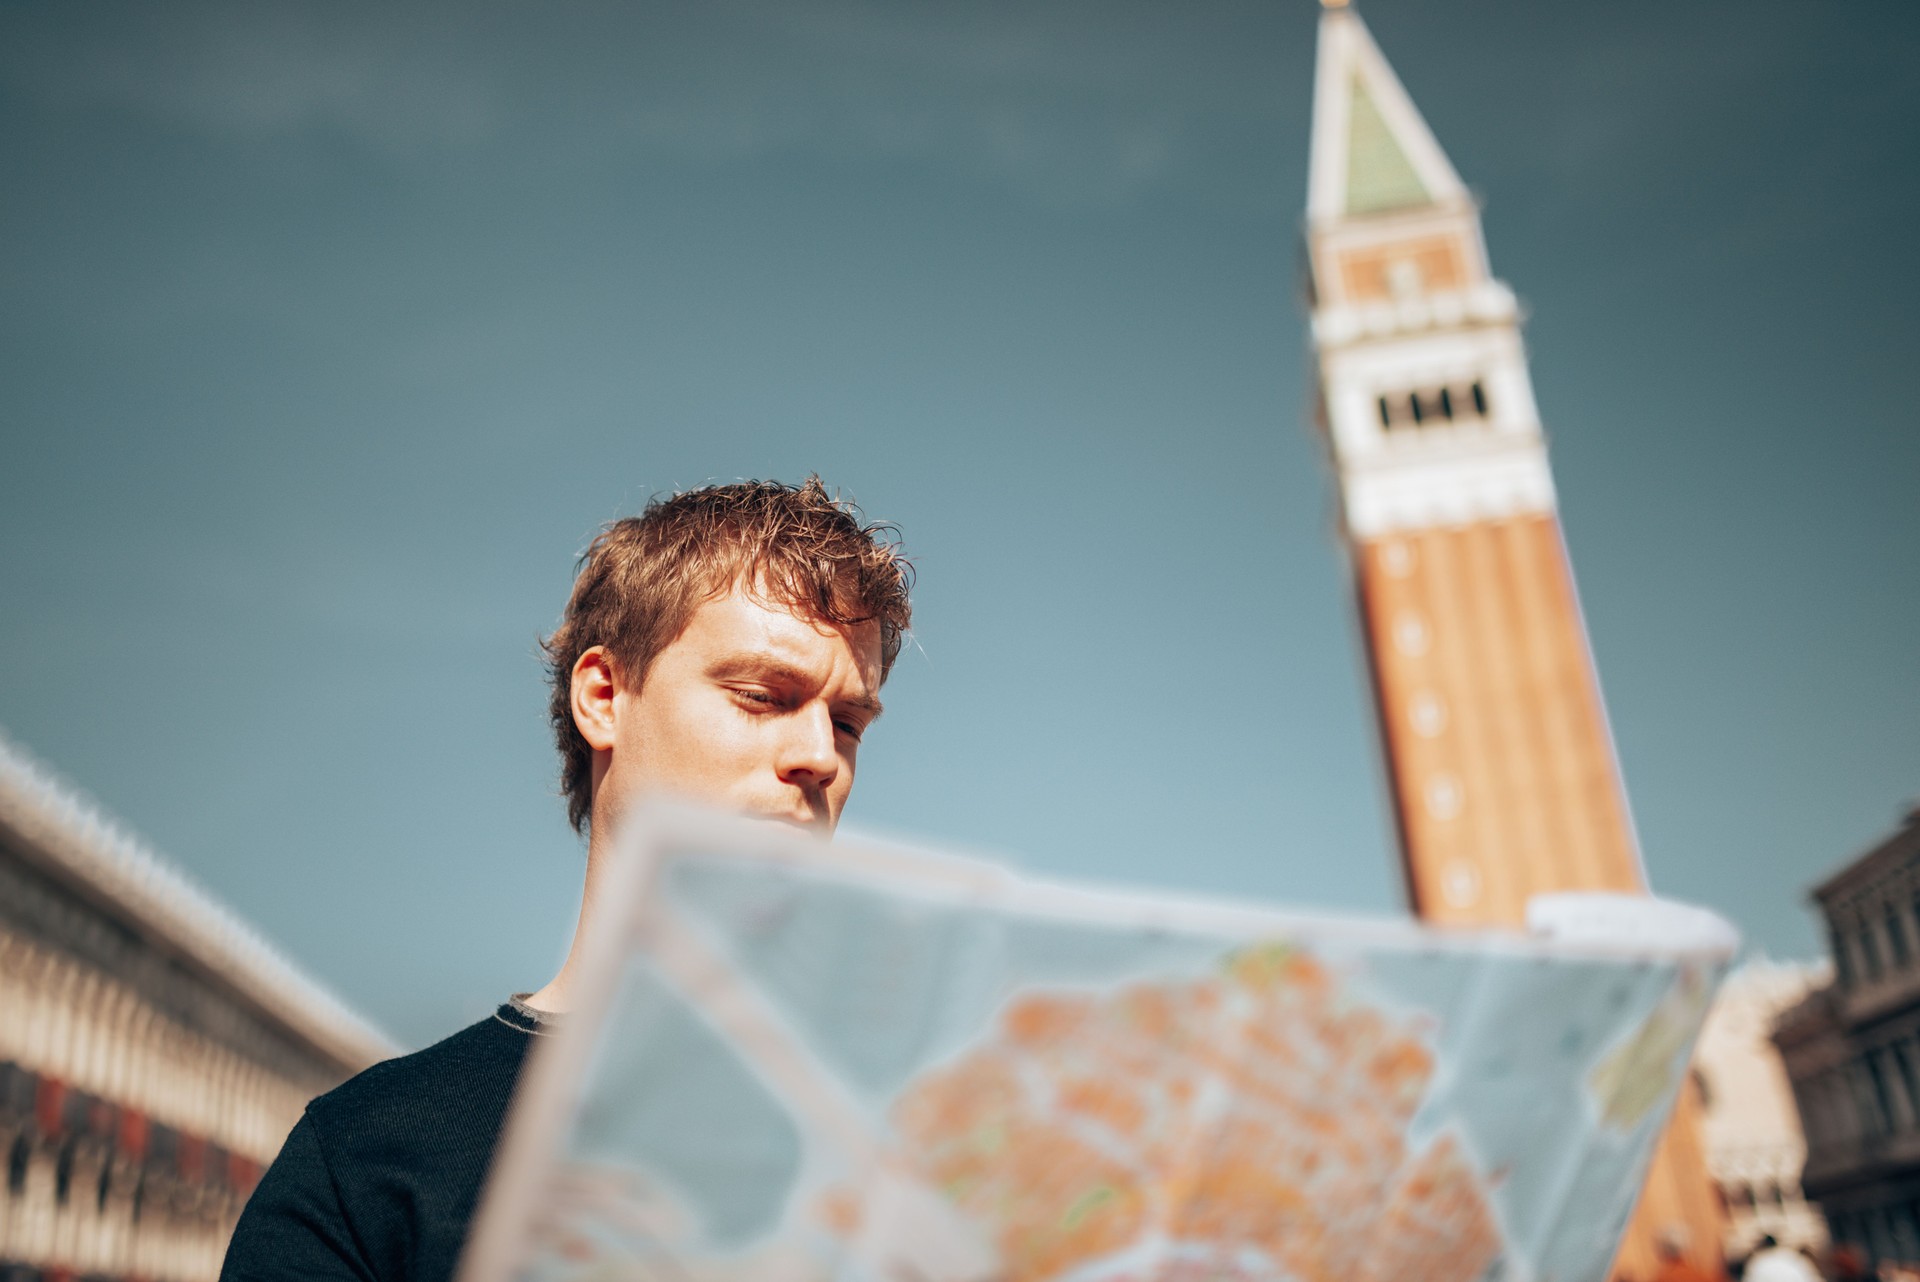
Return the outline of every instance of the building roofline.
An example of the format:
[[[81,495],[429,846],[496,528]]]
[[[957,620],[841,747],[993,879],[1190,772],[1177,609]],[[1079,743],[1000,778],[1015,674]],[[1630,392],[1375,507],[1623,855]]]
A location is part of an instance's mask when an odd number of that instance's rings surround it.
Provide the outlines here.
[[[1920,801],[1908,806],[1898,824],[1891,832],[1876,840],[1864,851],[1849,858],[1808,889],[1809,898],[1816,902],[1821,902],[1845,890],[1850,882],[1869,876],[1866,868],[1920,829]]]
[[[50,866],[49,870],[102,900],[206,970],[276,1026],[307,1043],[351,1072],[402,1052],[395,1042],[291,961],[251,925],[110,816],[97,803],[0,730],[0,827],[13,831]]]

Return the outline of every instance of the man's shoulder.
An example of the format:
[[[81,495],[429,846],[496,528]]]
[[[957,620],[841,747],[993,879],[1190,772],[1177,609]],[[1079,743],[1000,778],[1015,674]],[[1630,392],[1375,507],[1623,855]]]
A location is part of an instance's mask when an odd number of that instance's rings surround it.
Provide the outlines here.
[[[313,1101],[249,1201],[237,1226],[222,1276],[230,1281],[288,1277],[422,1280],[433,1282],[450,1277],[536,1024],[510,1005],[424,1050],[375,1065]]]
[[[372,1141],[385,1148],[415,1137],[438,1149],[466,1134],[489,1148],[501,1122],[534,1030],[530,1021],[518,1022],[511,1007],[497,1012],[424,1049],[374,1065],[311,1102],[307,1110],[331,1158],[339,1145]]]

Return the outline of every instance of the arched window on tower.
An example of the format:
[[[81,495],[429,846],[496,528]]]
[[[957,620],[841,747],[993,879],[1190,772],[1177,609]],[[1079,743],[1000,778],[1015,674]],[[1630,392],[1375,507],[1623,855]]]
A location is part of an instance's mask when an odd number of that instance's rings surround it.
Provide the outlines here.
[[[1483,381],[1475,380],[1432,385],[1376,396],[1376,409],[1381,427],[1390,431],[1435,427],[1460,423],[1476,423],[1489,418],[1489,404]]]

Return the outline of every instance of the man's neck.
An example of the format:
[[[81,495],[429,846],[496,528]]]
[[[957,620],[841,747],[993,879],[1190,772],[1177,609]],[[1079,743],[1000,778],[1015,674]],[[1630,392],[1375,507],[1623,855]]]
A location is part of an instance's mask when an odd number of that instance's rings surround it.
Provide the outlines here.
[[[596,824],[590,831],[587,859],[580,912],[567,956],[559,972],[545,985],[522,999],[528,1007],[545,1014],[558,1014],[573,1009],[590,940],[596,937],[605,899],[603,883],[610,854],[599,837],[603,825]]]

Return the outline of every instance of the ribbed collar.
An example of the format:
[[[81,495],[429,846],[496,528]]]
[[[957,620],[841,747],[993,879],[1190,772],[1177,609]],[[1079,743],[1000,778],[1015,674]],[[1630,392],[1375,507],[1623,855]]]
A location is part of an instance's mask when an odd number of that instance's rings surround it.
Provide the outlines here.
[[[536,1036],[550,1035],[558,1030],[564,1016],[558,1013],[538,1010],[526,1004],[524,999],[532,994],[512,994],[507,1002],[500,1004],[493,1016],[502,1023],[520,1032]]]

